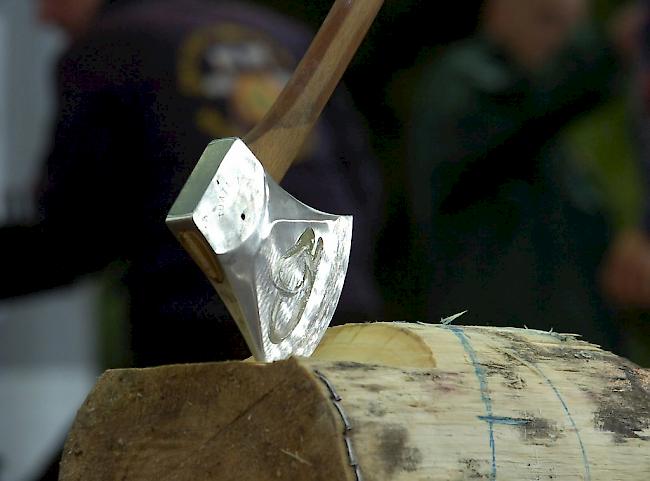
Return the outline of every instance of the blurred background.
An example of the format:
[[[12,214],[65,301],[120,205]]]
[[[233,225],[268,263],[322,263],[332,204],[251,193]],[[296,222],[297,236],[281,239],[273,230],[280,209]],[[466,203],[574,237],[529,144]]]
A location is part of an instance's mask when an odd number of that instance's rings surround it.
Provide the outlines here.
[[[95,282],[82,280],[75,285],[22,298],[0,301],[0,480],[23,480],[38,479],[52,458],[60,449],[61,437],[100,371]],[[20,0],[1,0],[0,5],[0,220],[3,224],[28,218],[34,211],[32,185],[42,166],[51,135],[55,98],[53,74],[56,61],[65,45],[63,34],[38,22],[36,2]],[[1,284],[12,282],[4,276]]]
[[[510,0],[441,2],[387,0],[343,79],[347,90],[313,143],[354,151],[345,160],[336,149],[322,148],[349,168],[361,155],[368,160],[349,187],[355,195],[340,194],[343,208],[351,197],[368,216],[366,251],[359,254],[372,276],[368,307],[342,307],[349,319],[413,320],[433,322],[468,308],[463,324],[508,325],[578,333],[646,367],[650,365],[650,244],[646,237],[648,153],[645,137],[649,135],[646,25],[645,3],[608,0],[584,1],[589,9],[568,20],[568,8],[583,8],[578,0],[529,0],[532,11],[541,4],[558,8],[539,12],[545,33],[552,52],[532,67],[524,60],[536,56],[508,49],[517,34],[507,26],[518,14]],[[42,272],[25,260],[34,253],[0,233],[0,248],[13,264],[5,270],[0,307],[0,481],[51,479],[67,428],[97,375],[107,368],[186,360],[204,360],[202,356],[139,357],[143,346],[133,342],[134,327],[128,299],[136,293],[125,278],[132,262],[121,253],[55,287],[13,290],[15,271],[37,278],[69,262],[68,253],[51,252]],[[83,143],[71,134],[54,135],[57,124],[66,123],[65,96],[55,84],[60,57],[72,46],[98,49],[92,65],[98,72],[89,89],[114,81],[115,56],[102,57],[101,46],[123,43],[110,28],[103,42],[86,40],[96,18],[80,33],[51,12],[39,19],[37,0],[0,0],[0,225],[31,225],[39,215],[38,197],[34,193],[49,153],[60,143]],[[254,26],[269,36],[291,28],[279,19],[290,19],[314,31],[332,6],[330,1],[271,0],[236,4],[253,5]],[[574,200],[580,211],[586,199],[598,199],[583,209],[602,222],[602,230],[573,225],[569,214],[565,231],[547,233]],[[215,101],[216,109],[201,117],[214,137],[250,127],[240,119],[224,130],[214,112],[230,112]],[[494,239],[475,226],[488,230],[516,211],[524,220],[507,224],[507,236]],[[566,64],[559,61],[586,24],[590,28],[589,39]],[[126,29],[139,55],[168,57],[168,49],[140,45]],[[179,25],[193,22],[156,15],[156,25],[173,24],[173,42],[179,43]],[[102,13],[135,22],[127,9],[143,1],[110,2],[124,11]],[[519,169],[520,165],[546,166],[560,149],[563,170]],[[287,35],[287,49],[297,59],[304,46],[301,35]],[[340,143],[349,131],[360,132],[364,145]],[[534,293],[518,305],[512,284]],[[455,182],[467,196],[449,208]],[[564,182],[570,187],[549,200],[543,195]],[[316,176],[300,164],[295,182]],[[513,205],[486,221],[504,198]],[[65,81],[75,82],[75,63],[68,62]],[[48,251],[48,245],[35,238],[25,245]],[[43,1],[67,10],[75,1]],[[491,183],[505,186],[494,193],[478,187]],[[338,114],[350,128],[331,128]],[[549,249],[544,237],[567,240]],[[544,264],[569,266],[563,271],[546,271]],[[581,72],[584,81],[562,91]],[[145,331],[157,340],[155,321]],[[162,130],[177,124],[162,121],[154,124]],[[165,110],[148,105],[148,111],[165,116]],[[171,168],[169,179],[187,175]],[[588,240],[570,237],[573,227]],[[523,254],[505,249],[521,243]],[[181,142],[192,134],[165,137]],[[370,188],[362,177],[378,178]],[[495,245],[487,252],[479,250],[491,241]],[[584,254],[585,265],[571,265]],[[128,110],[111,114],[114,122]],[[227,350],[213,359],[233,356]],[[465,179],[475,170],[478,181]]]

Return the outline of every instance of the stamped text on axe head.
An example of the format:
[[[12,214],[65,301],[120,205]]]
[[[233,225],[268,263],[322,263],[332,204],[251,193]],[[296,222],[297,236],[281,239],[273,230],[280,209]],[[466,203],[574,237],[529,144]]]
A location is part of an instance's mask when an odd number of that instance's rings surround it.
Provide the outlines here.
[[[314,351],[332,318],[342,289],[349,260],[352,230],[352,217],[332,215],[314,209],[297,200],[281,188],[267,173],[243,141],[237,138],[226,138],[209,144],[166,218],[168,225],[210,280],[231,313],[256,360],[270,361],[285,358],[291,355],[308,356]]]

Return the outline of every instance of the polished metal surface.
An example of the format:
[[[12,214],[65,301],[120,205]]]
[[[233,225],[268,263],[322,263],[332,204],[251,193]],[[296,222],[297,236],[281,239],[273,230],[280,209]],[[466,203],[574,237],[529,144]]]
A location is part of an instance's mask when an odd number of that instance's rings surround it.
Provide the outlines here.
[[[232,314],[256,360],[271,361],[292,356],[308,356],[314,351],[331,320],[343,286],[350,252],[353,217],[332,215],[312,209],[287,193],[268,175],[253,154],[239,138],[216,140],[209,144],[168,215],[167,224],[209,278]]]

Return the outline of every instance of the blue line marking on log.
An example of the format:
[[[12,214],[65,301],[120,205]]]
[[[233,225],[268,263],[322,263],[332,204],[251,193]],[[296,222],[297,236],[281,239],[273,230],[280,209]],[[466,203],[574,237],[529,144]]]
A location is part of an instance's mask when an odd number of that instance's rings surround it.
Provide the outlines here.
[[[522,418],[518,418],[499,416],[477,416],[480,420],[488,422],[488,423],[506,425],[524,425],[530,423],[530,419]]]
[[[570,422],[575,432],[582,455],[585,473],[585,481],[591,481],[590,472],[590,467],[585,447],[582,441],[579,430],[575,422],[565,401],[559,391],[553,383],[536,364],[531,364],[548,385],[549,385],[560,402],[566,416]]]
[[[477,378],[479,382],[481,398],[483,402],[486,414],[484,417],[488,424],[490,449],[492,458],[491,473],[490,480],[496,481],[496,455],[493,424],[495,423],[492,408],[492,402],[487,385],[487,379],[485,371],[478,359],[477,355],[462,328],[455,326],[444,326],[453,332],[459,340],[463,348],[468,355],[473,366]]]

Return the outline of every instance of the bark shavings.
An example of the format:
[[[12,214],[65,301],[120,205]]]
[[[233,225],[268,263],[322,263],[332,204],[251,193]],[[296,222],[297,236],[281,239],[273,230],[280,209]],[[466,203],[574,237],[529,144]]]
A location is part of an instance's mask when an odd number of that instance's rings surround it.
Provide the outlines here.
[[[639,439],[650,442],[650,436],[640,434],[650,428],[650,379],[643,379],[640,371],[632,366],[622,365],[620,368],[624,374],[611,382],[601,395],[599,408],[594,414],[594,424],[597,429],[613,432],[615,443],[621,443],[629,439]]]
[[[489,479],[489,474],[485,470],[489,468],[488,466],[488,462],[484,460],[480,460],[472,458],[461,458],[459,462],[464,479],[469,479],[473,480],[478,479]]]
[[[554,421],[544,418],[538,417],[530,413],[523,413],[523,418],[527,421],[518,425],[518,427],[522,440],[531,444],[540,444],[549,445],[555,443],[560,437],[565,436],[563,432]]]
[[[379,448],[384,465],[385,473],[390,476],[398,471],[415,472],[423,460],[422,454],[418,448],[409,446],[409,432],[404,426],[398,425],[386,425],[380,436],[380,441]]]

